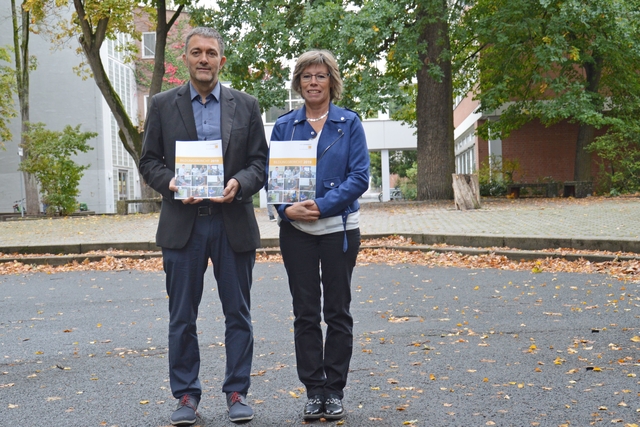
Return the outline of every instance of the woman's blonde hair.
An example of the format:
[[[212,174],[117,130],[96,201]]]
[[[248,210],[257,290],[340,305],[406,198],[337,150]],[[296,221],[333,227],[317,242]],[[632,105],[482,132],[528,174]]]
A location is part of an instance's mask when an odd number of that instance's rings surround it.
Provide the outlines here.
[[[295,65],[291,87],[297,93],[301,94],[301,76],[308,67],[314,65],[326,65],[330,76],[330,97],[331,101],[340,99],[343,88],[343,84],[336,60],[332,53],[327,50],[312,50],[301,54]]]

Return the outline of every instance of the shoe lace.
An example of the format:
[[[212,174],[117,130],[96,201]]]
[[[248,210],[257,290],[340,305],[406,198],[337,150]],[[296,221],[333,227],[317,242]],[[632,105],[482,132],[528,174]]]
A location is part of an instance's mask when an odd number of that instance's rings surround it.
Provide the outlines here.
[[[230,398],[231,405],[232,405],[239,402],[240,403],[242,403],[242,396],[237,392],[233,392]]]
[[[179,403],[179,407],[187,406],[195,411],[197,411],[196,407],[191,403],[190,396],[188,395],[183,395]]]

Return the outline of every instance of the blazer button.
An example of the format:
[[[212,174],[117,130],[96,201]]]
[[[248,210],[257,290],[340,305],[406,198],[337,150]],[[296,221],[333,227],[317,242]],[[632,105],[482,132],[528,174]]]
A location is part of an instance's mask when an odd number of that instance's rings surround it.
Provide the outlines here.
[[[333,187],[334,185],[333,181],[332,183],[331,181],[330,186]]]

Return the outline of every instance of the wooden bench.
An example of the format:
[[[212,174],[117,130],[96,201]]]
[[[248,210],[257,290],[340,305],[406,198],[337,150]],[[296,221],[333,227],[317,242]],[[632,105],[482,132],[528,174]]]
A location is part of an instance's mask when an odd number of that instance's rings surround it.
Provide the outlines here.
[[[149,212],[159,212],[161,206],[162,200],[159,198],[155,199],[139,199],[117,200],[117,213],[121,215],[127,215],[129,212],[129,205],[134,204],[144,204],[149,205]]]
[[[532,193],[538,193],[536,194],[530,194],[533,196],[538,195],[550,198],[558,196],[558,183],[513,183],[507,185],[507,194],[512,196],[514,198],[518,198],[525,193],[524,189],[533,189]]]

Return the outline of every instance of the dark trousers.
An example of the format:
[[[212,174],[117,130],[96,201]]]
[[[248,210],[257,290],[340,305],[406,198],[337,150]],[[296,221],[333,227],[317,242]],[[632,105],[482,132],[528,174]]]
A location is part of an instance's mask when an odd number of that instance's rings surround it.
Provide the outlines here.
[[[200,358],[196,322],[199,304],[202,298],[204,277],[209,258],[212,260],[214,273],[225,319],[226,370],[222,391],[246,393],[250,385],[250,374],[253,352],[253,334],[250,313],[250,291],[252,280],[252,271],[255,261],[255,251],[237,253],[232,250],[225,231],[221,213],[218,211],[211,216],[199,216],[196,220],[187,245],[180,250],[163,248],[163,260],[169,304],[170,321],[169,326],[169,352],[170,386],[173,394],[177,399],[187,393],[200,399],[201,387],[199,379]]]
[[[288,277],[290,290],[293,301],[295,346],[298,377],[307,389],[307,396],[336,394],[342,398],[346,383],[353,346],[353,320],[349,310],[351,299],[351,280],[360,244],[360,229],[347,231],[348,246],[347,253],[343,252],[344,232],[316,236],[299,231],[289,223],[282,221],[280,231],[280,247]],[[321,324],[323,314],[327,329],[324,344]]]

